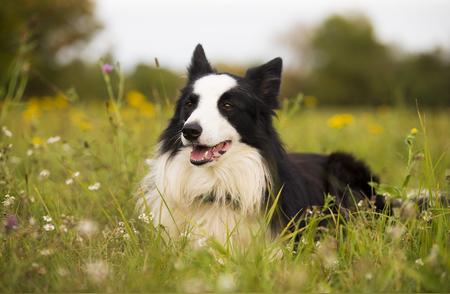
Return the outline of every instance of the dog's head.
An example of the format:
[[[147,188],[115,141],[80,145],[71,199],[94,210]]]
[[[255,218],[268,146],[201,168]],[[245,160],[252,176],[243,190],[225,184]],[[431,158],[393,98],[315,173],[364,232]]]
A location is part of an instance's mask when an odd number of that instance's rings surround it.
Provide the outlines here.
[[[193,54],[191,63],[188,69],[188,82],[181,92],[174,115],[169,126],[164,133],[162,137],[164,151],[175,150],[182,148],[192,148],[189,161],[195,165],[202,165],[220,160],[221,156],[233,149],[234,145],[243,143],[259,149],[263,140],[272,129],[272,120],[273,110],[279,107],[277,97],[279,92],[282,66],[282,58],[276,58],[260,66],[248,69],[245,76],[241,77],[226,73],[218,73],[211,66],[208,61],[201,45],[197,45]]]

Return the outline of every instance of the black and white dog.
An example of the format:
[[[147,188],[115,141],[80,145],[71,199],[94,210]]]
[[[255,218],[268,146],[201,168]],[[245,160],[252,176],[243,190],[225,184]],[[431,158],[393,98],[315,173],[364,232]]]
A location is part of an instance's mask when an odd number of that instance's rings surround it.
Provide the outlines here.
[[[336,207],[350,208],[363,199],[369,199],[374,196],[368,183],[377,179],[363,163],[344,153],[335,153],[327,155],[287,153],[272,123],[274,112],[279,106],[277,98],[281,82],[282,58],[276,58],[258,67],[248,69],[244,77],[216,72],[207,61],[202,45],[195,48],[188,71],[188,80],[179,97],[173,117],[162,135],[151,165],[151,170],[142,183],[142,206],[150,207],[155,225],[163,225],[172,238],[186,232],[196,236],[216,238],[220,241],[231,240],[238,242],[247,240],[253,230],[258,227],[260,217],[272,196],[281,191],[277,204],[278,215],[273,218],[272,232],[277,233],[285,224],[296,222],[308,207],[324,205],[326,195],[334,195]]]

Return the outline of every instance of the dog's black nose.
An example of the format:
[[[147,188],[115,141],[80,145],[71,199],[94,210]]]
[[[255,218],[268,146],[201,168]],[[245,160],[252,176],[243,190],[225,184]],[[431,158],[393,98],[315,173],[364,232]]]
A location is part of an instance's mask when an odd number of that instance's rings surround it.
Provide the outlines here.
[[[202,131],[202,130],[201,126],[197,123],[191,123],[184,125],[184,126],[182,130],[183,135],[187,140],[192,141],[196,140],[201,135]]]

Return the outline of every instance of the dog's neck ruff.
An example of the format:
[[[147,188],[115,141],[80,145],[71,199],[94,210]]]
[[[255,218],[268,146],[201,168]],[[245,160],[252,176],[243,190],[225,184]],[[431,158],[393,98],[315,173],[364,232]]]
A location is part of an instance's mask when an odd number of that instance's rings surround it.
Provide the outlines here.
[[[227,231],[232,231],[234,226],[241,222],[246,224],[247,220],[260,216],[266,193],[271,188],[271,178],[265,161],[256,149],[240,142],[236,142],[233,146],[219,161],[199,167],[192,165],[189,160],[190,148],[186,146],[174,154],[157,152],[151,163],[151,170],[142,183],[144,198],[153,215],[155,225],[162,225],[166,227],[171,235],[181,233],[189,226],[201,225],[208,236],[213,236],[220,240],[224,240],[227,236]]]

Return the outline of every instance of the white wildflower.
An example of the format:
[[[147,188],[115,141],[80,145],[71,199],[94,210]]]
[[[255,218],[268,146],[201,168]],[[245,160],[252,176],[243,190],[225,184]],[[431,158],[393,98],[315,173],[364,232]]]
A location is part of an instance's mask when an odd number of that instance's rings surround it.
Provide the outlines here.
[[[47,223],[43,225],[43,229],[46,231],[52,231],[56,228],[55,227],[52,223]]]
[[[131,237],[130,236],[128,233],[124,233],[126,234],[123,234],[123,238],[126,240],[130,240]]]
[[[65,180],[65,184],[68,185],[72,185],[74,182],[73,178],[69,178]]]
[[[29,219],[29,223],[32,227],[33,226],[36,224],[36,219],[34,217],[30,217]]]
[[[67,233],[68,231],[68,229],[66,225],[63,224],[59,226],[60,231],[63,233]]]
[[[99,190],[101,186],[102,185],[98,182],[97,182],[93,184],[88,186],[88,190],[93,191]]]
[[[40,254],[43,256],[48,256],[52,254],[53,252],[53,250],[49,249],[42,249],[44,250],[40,250]]]
[[[43,220],[46,222],[52,222],[52,217],[48,215],[44,215],[46,216],[43,216]]]
[[[73,173],[73,177],[75,178],[80,176],[80,172],[78,171],[77,171]]]
[[[424,264],[423,260],[420,258],[415,260],[415,264],[419,266],[423,266]]]
[[[221,264],[219,265],[224,265],[225,263],[224,259],[219,257],[219,258],[216,259],[217,263]]]
[[[370,272],[369,272],[365,274],[365,279],[368,280],[372,280],[373,278],[373,274]]]
[[[95,283],[100,283],[102,282],[108,277],[109,273],[109,268],[108,264],[104,261],[102,260],[98,260],[96,261],[90,262],[86,264],[84,270],[89,280]]]
[[[52,136],[54,137],[49,137],[47,140],[47,142],[48,144],[52,144],[60,141],[61,140],[60,136]]]
[[[2,127],[3,134],[7,137],[12,137],[13,133],[12,135],[12,132],[5,126]]]
[[[206,237],[201,237],[203,238],[198,238],[196,241],[196,246],[197,248],[201,248],[205,247],[207,239]]]
[[[216,286],[218,291],[221,292],[232,292],[236,291],[236,287],[237,285],[235,277],[231,274],[230,273],[227,273],[219,275]]]
[[[50,173],[47,169],[43,169],[39,174],[39,178],[42,179],[47,178],[50,174]]]
[[[77,231],[82,235],[89,237],[97,233],[98,229],[98,224],[94,221],[87,219],[85,219],[80,221],[77,227]]]
[[[426,211],[422,211],[421,216],[424,221],[428,222],[432,220],[432,217],[433,215],[431,211],[425,210]]]
[[[151,214],[150,212],[148,216],[145,212],[143,213],[141,213],[138,217],[138,219],[142,221],[147,224],[151,223],[150,222],[153,218],[152,212]]]
[[[388,192],[383,192],[382,195],[383,197],[388,198],[392,198],[392,195]]]
[[[15,197],[13,196],[9,196],[11,195],[7,194],[3,197],[6,199],[2,202],[4,207],[8,207],[13,205],[15,201]]]
[[[364,201],[362,200],[360,200],[357,205],[358,207],[362,207],[364,203]]]
[[[33,150],[32,149],[28,149],[26,153],[27,156],[32,156],[33,154]]]

